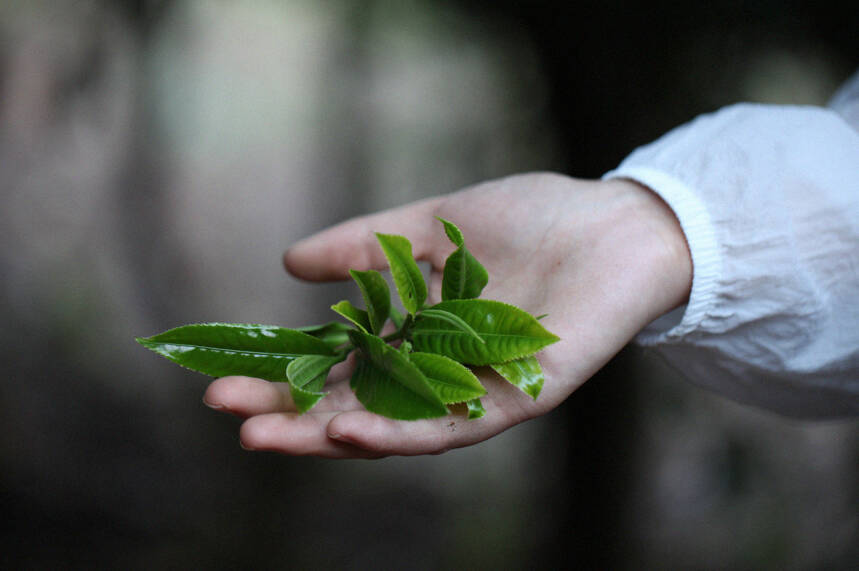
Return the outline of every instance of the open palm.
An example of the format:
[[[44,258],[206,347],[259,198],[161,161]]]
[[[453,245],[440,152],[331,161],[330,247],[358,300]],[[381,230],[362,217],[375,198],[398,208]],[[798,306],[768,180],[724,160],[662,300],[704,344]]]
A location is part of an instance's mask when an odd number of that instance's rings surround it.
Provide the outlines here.
[[[633,183],[581,181],[557,175],[533,174],[511,177],[343,223],[298,243],[284,255],[285,266],[294,276],[315,281],[347,279],[349,269],[384,269],[388,265],[373,233],[403,234],[412,242],[416,259],[430,263],[429,303],[440,302],[441,274],[446,258],[454,250],[434,216],[452,220],[463,232],[470,250],[487,269],[491,278],[481,297],[511,303],[533,314],[549,314],[541,323],[562,339],[538,354],[546,379],[542,392],[536,401],[503,380],[488,367],[475,370],[488,392],[482,399],[487,412],[481,420],[466,421],[464,407],[445,417],[418,421],[395,421],[366,411],[349,388],[350,360],[332,370],[326,389],[330,394],[307,414],[296,413],[287,385],[243,377],[226,377],[211,384],[204,397],[206,404],[247,418],[240,431],[244,448],[331,457],[373,457],[436,453],[482,441],[518,423],[552,410],[590,377],[652,319],[684,302],[692,280],[689,256],[680,228],[669,209],[651,192]]]

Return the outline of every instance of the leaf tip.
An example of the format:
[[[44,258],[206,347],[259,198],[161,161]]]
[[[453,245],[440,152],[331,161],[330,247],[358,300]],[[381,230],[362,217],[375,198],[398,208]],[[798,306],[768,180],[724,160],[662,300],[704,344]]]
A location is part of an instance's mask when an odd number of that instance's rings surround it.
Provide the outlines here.
[[[434,217],[444,225],[445,232],[451,242],[458,247],[464,247],[464,237],[460,229],[453,223],[439,216]]]

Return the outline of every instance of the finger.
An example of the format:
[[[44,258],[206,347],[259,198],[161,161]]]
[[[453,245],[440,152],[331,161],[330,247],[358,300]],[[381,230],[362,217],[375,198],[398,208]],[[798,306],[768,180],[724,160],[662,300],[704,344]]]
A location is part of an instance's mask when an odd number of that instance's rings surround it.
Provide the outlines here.
[[[343,413],[333,417],[327,428],[328,436],[335,440],[353,445],[366,451],[383,456],[398,455],[439,454],[451,449],[469,445],[482,441],[502,431],[506,427],[497,414],[495,423],[486,417],[478,421],[467,421],[464,414],[454,414],[443,418],[407,422],[394,420],[360,410]]]
[[[289,273],[303,279],[318,281],[348,279],[348,269],[362,270],[387,268],[387,262],[375,236],[376,232],[404,235],[412,242],[414,256],[418,259],[428,259],[437,243],[438,223],[433,216],[443,198],[437,197],[371,215],[355,218],[332,227],[300,241],[287,250],[283,259],[284,265]]]
[[[243,448],[258,451],[271,451],[291,455],[311,455],[329,458],[379,458],[383,454],[362,449],[349,443],[328,438],[327,427],[331,419],[336,416],[338,412],[328,412],[299,415],[294,413],[276,413],[254,416],[245,421],[240,430],[240,441]]]
[[[295,410],[288,390],[280,390],[286,385],[273,383],[260,379],[241,376],[230,376],[218,379],[211,383],[204,394],[203,402],[211,408],[245,417],[269,412]]]
[[[275,383],[255,378],[239,376],[219,378],[208,386],[202,401],[211,408],[246,418],[258,415],[281,412],[293,412],[297,410],[295,406],[287,383]],[[346,382],[339,382],[326,387],[327,395],[311,410],[315,412],[327,412],[359,409],[360,405]]]

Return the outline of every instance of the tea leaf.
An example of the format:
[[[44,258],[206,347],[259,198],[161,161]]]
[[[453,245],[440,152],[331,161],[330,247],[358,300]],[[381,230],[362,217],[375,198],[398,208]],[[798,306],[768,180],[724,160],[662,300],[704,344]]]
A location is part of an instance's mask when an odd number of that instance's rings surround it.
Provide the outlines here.
[[[457,362],[444,356],[428,353],[415,352],[410,354],[409,358],[422,372],[437,394],[445,404],[450,404],[464,402],[486,394],[486,391],[477,378],[468,368]]]
[[[400,352],[388,345],[378,337],[352,330],[350,337],[358,352],[358,359],[350,383],[358,399],[368,410],[394,419],[409,420],[438,417],[448,414],[447,409],[419,368]]]
[[[374,270],[364,271],[350,270],[350,274],[361,290],[367,309],[371,328],[370,332],[378,334],[382,329],[389,316],[391,306],[390,293],[387,283],[380,273]]]
[[[491,365],[495,371],[509,382],[536,400],[541,391],[544,381],[544,376],[540,365],[535,356],[529,356],[504,363]]]
[[[302,413],[306,412],[328,393],[321,391],[331,367],[345,359],[345,355],[334,356],[312,355],[305,355],[290,362],[286,370],[292,398],[297,410]]]
[[[475,330],[472,328],[461,318],[454,314],[444,310],[434,308],[430,308],[423,311],[419,314],[425,317],[430,317],[439,319],[448,323],[456,328],[469,334],[482,343],[486,343]]]
[[[368,312],[356,307],[349,300],[344,300],[330,307],[331,309],[345,318],[357,326],[363,332],[370,332],[371,328],[370,320]]]
[[[458,247],[464,246],[464,238],[462,233],[458,227],[453,223],[438,216],[435,218],[440,221],[444,226],[446,234],[452,243]]]
[[[340,322],[332,321],[325,324],[320,325],[299,327],[294,329],[308,334],[319,339],[334,349],[348,342],[348,332],[353,328]]]
[[[442,302],[431,308],[443,310],[458,316],[470,326],[486,343],[480,343],[470,334],[434,316],[418,315],[412,334],[412,341],[416,351],[441,354],[465,364],[478,365],[488,365],[502,363],[530,355],[560,339],[549,332],[532,316],[519,308],[496,301],[475,299],[477,300],[455,300]]]
[[[329,393],[323,392],[314,392],[296,386],[290,383],[290,394],[297,410],[301,413],[307,412]]]
[[[448,238],[458,247],[446,260],[443,273],[442,290],[442,299],[445,300],[478,298],[488,281],[488,272],[465,247],[464,237],[456,225],[439,217],[435,217],[443,223]]]
[[[398,330],[402,328],[405,318],[405,317],[395,306],[391,305],[389,317],[394,325]]]
[[[315,392],[320,390],[324,385],[325,381],[330,370],[336,364],[345,360],[345,355],[330,356],[316,355],[305,355],[290,362],[286,370],[287,377],[291,385],[311,391]]]
[[[377,238],[389,263],[393,279],[404,308],[411,314],[415,314],[423,305],[427,296],[427,290],[425,282],[418,266],[413,256],[411,243],[403,236],[376,233]]]
[[[487,413],[480,400],[481,399],[474,399],[466,402],[467,407],[468,411],[468,420],[474,420],[482,417]]]
[[[452,253],[446,260],[443,273],[442,288],[442,300],[448,300],[477,298],[488,283],[488,272],[463,245]]]
[[[331,347],[320,339],[300,331],[265,325],[212,323],[203,323],[178,327],[148,338],[137,338],[138,343],[182,366],[210,376],[245,375],[275,381],[286,381],[286,366],[293,360],[305,354],[333,355]]]

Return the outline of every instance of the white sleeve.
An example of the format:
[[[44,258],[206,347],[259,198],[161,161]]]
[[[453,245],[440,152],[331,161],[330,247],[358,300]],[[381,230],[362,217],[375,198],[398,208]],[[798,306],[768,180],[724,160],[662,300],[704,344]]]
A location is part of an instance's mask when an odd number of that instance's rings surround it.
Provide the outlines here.
[[[627,178],[640,182],[659,194],[677,215],[690,247],[694,274],[688,305],[653,322],[637,338],[637,342],[651,347],[691,380],[736,400],[798,417],[823,418],[859,415],[859,135],[839,113],[823,108],[740,104],[698,118],[634,152],[604,178]]]

